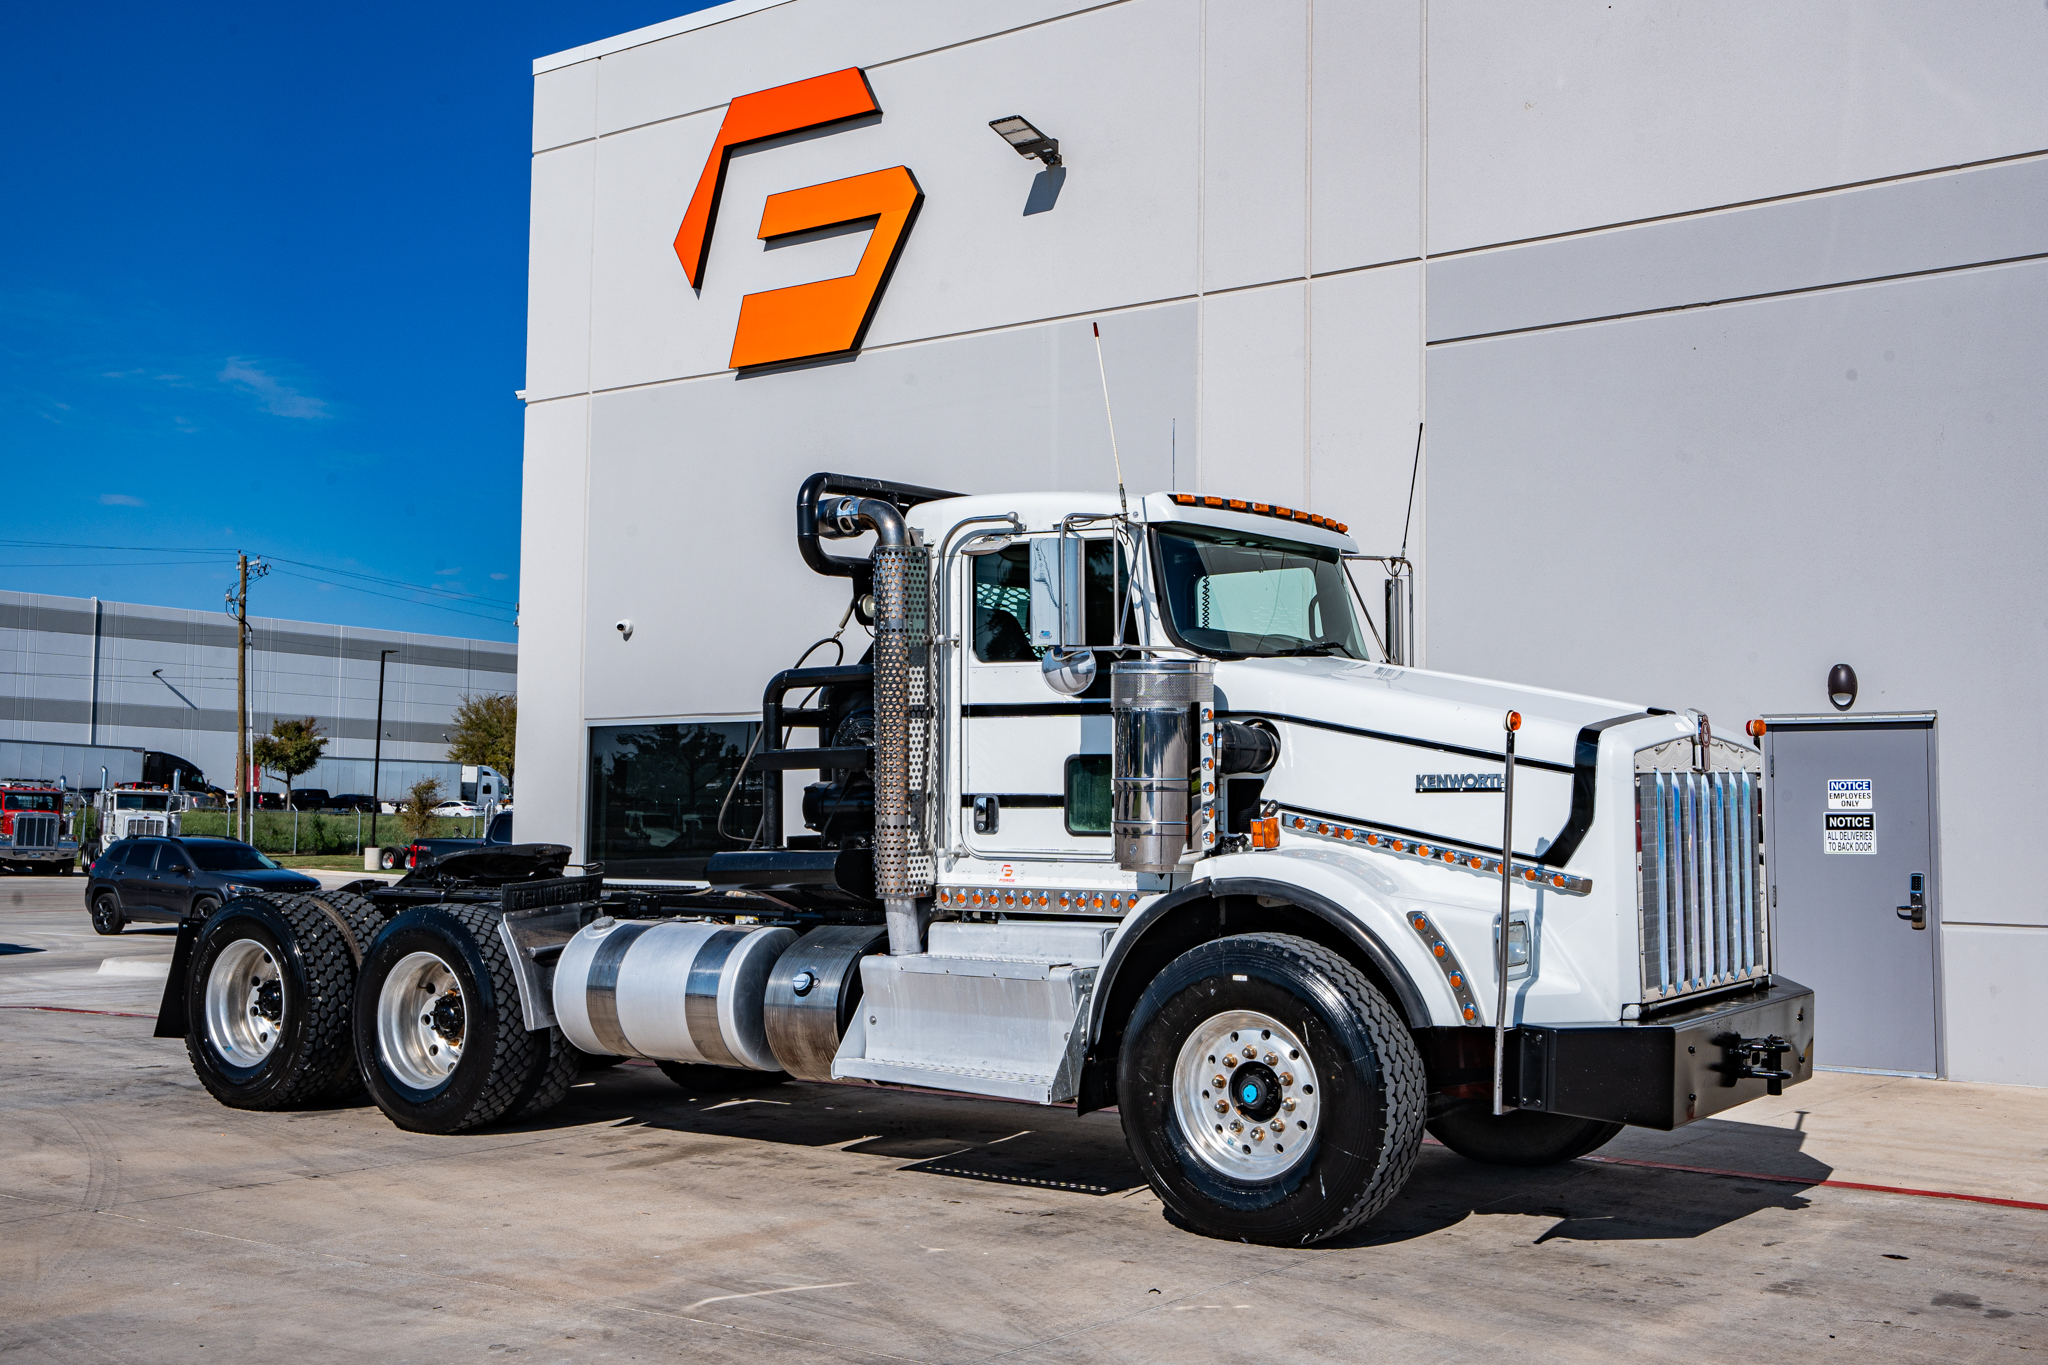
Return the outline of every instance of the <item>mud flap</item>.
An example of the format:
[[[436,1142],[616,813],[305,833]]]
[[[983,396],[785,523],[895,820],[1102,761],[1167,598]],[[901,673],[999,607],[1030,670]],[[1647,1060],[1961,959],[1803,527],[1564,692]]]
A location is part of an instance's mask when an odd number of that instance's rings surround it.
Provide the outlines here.
[[[157,1038],[184,1038],[189,1032],[187,980],[198,935],[204,924],[204,920],[186,919],[179,924],[173,957],[153,1036]]]

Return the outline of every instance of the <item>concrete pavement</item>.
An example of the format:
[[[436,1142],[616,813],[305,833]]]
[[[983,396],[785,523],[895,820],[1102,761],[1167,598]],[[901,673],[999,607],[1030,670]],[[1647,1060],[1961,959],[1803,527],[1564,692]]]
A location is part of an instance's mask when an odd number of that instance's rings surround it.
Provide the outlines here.
[[[200,1090],[179,1042],[151,1039],[151,1019],[28,1007],[153,1011],[162,983],[99,971],[100,963],[169,958],[167,933],[92,936],[74,882],[9,877],[0,893],[0,1225],[0,1354],[11,1360],[672,1359],[719,1361],[1618,1360],[1781,1359],[2039,1361],[2048,1349],[2048,1211],[1822,1185],[1828,1179],[2047,1203],[2048,1092],[1835,1074],[1670,1135],[1629,1130],[1598,1157],[1534,1173],[1481,1167],[1429,1146],[1407,1190],[1377,1222],[1341,1244],[1298,1252],[1219,1243],[1176,1230],[1134,1171],[1114,1116],[800,1083],[734,1096],[692,1096],[644,1064],[588,1073],[561,1108],[538,1122],[446,1139],[402,1133],[369,1106],[271,1115],[227,1110]],[[1795,1183],[1693,1174],[1663,1166],[1754,1172]]]

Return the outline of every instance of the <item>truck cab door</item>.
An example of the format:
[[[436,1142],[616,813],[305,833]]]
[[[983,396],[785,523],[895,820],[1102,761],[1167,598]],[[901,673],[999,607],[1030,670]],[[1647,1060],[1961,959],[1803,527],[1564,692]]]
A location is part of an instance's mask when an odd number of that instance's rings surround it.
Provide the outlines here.
[[[1030,537],[1020,537],[992,553],[960,556],[957,581],[963,626],[958,683],[960,739],[957,768],[960,841],[971,854],[998,864],[987,874],[996,881],[1058,880],[1053,868],[1032,872],[1011,862],[1111,861],[1107,799],[1110,741],[1108,652],[1098,653],[1098,681],[1080,696],[1065,696],[1047,687],[1028,633]],[[1106,537],[1085,540],[1089,643],[1112,644],[1117,575],[1115,542]]]

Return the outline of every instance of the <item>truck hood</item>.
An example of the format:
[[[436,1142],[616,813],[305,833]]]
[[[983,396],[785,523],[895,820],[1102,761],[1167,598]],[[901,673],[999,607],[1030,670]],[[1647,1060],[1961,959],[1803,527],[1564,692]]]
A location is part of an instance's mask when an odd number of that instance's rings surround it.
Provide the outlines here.
[[[1218,663],[1215,674],[1219,712],[1293,716],[1308,721],[1394,734],[1452,748],[1480,751],[1501,758],[1506,711],[1518,711],[1524,719],[1517,740],[1517,763],[1532,759],[1571,767],[1580,729],[1602,721],[1646,712],[1646,705],[1384,664],[1322,657],[1251,659]]]
[[[1574,819],[1575,782],[1592,782],[1595,747],[1578,742],[1588,728],[1623,719],[1650,721],[1642,704],[1367,662],[1305,657],[1221,662],[1215,668],[1217,711],[1225,719],[1269,719],[1281,736],[1280,757],[1266,778],[1261,797],[1302,815],[1375,826],[1416,838],[1489,850],[1499,847],[1502,827],[1500,776],[1504,768],[1504,714],[1513,709],[1523,717],[1516,744],[1515,845],[1519,856],[1568,858],[1586,833],[1586,791],[1578,794],[1581,811]],[[1691,729],[1690,718],[1666,714],[1645,727],[1673,737]]]

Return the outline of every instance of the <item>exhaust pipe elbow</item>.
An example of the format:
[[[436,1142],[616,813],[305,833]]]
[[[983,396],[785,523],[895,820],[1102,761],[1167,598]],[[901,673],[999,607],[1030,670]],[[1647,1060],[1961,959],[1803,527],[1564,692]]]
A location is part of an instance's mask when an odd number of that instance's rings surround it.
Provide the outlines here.
[[[850,538],[870,529],[876,533],[879,547],[900,548],[909,544],[908,528],[901,512],[893,503],[878,499],[845,496],[821,500],[819,507],[819,532],[833,538]]]

